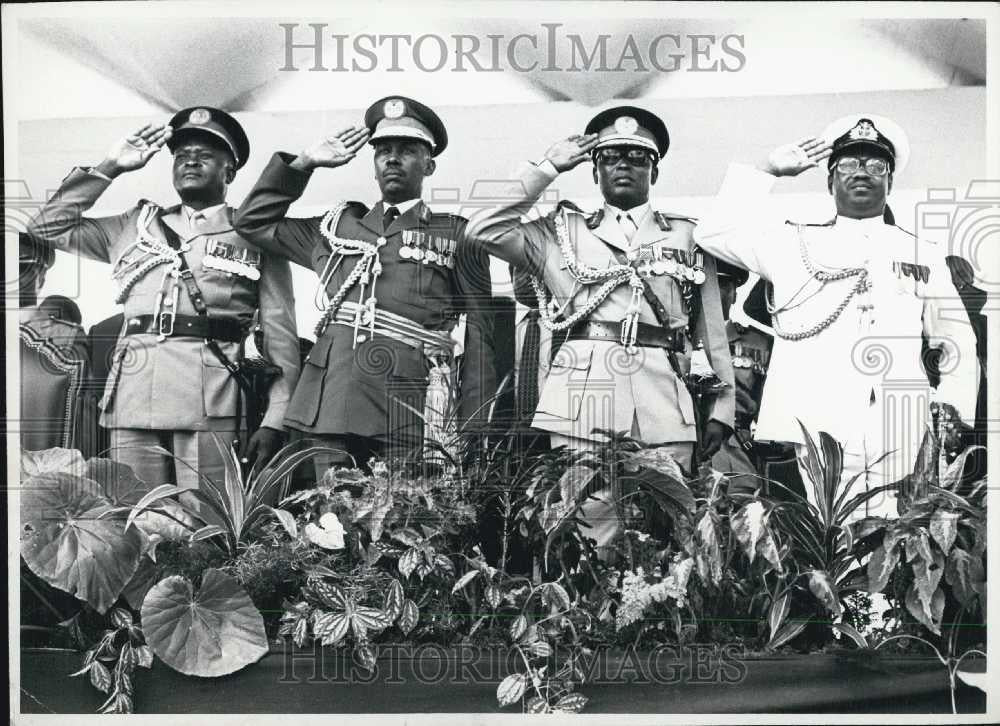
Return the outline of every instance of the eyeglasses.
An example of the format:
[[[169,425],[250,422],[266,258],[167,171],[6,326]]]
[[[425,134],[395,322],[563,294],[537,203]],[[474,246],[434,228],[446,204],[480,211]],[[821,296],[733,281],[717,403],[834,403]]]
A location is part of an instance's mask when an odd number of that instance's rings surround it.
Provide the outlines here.
[[[652,160],[652,154],[646,150],[635,148],[625,149],[624,152],[620,149],[608,148],[598,150],[595,154],[595,158],[597,162],[611,166],[615,166],[625,158],[630,165],[637,167],[642,167],[648,165]]]
[[[863,166],[866,172],[873,176],[882,176],[886,174],[889,168],[888,162],[884,159],[879,158],[865,159]],[[836,163],[836,168],[839,173],[847,175],[857,172],[862,165],[861,159],[853,157],[842,157]]]

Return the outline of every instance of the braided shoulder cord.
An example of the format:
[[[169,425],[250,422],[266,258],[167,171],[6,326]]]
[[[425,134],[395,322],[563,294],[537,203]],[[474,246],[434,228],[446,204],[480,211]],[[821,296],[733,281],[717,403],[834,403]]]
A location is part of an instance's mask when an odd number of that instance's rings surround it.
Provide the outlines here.
[[[348,239],[337,237],[335,232],[340,219],[347,206],[347,202],[341,202],[325,214],[320,224],[320,232],[329,243],[331,250],[331,254],[320,277],[319,285],[315,299],[325,296],[327,285],[338,267],[343,255],[360,255],[360,259],[332,298],[321,308],[324,312],[314,331],[316,338],[320,336],[329,324],[351,288],[361,280],[363,287],[371,283],[374,291],[374,283],[382,269],[378,254],[379,249],[385,242],[374,244],[362,240]],[[371,310],[373,322],[376,298],[372,296],[366,305]]]
[[[602,268],[579,264],[569,239],[564,210],[554,220],[561,253],[571,275],[580,283],[586,285],[600,284],[599,288],[592,294],[585,305],[569,316],[557,321],[553,311],[554,299],[549,297],[542,280],[537,276],[531,276],[531,283],[539,303],[540,321],[550,331],[557,332],[571,327],[591,314],[620,285],[628,283],[633,287],[633,303],[635,303],[635,293],[637,289],[641,297],[642,283],[635,269],[629,265],[617,264]],[[634,312],[630,304],[627,317],[638,317],[638,304]]]
[[[160,265],[169,263],[175,266],[179,264],[179,258],[176,251],[149,232],[149,225],[159,209],[156,205],[148,202],[141,209],[136,221],[136,241],[125,247],[115,260],[112,267],[112,276],[116,278],[119,288],[115,298],[115,303],[122,304],[135,284],[151,270]],[[124,275],[124,271],[119,271],[124,255],[135,249],[139,249],[152,256],[140,264],[123,279],[117,279],[119,275]]]
[[[776,335],[785,340],[798,341],[817,335],[837,320],[855,295],[865,292],[870,288],[867,268],[847,268],[834,272],[828,272],[817,269],[809,256],[806,244],[801,231],[801,227],[797,226],[800,254],[803,263],[810,276],[824,285],[828,282],[845,279],[856,276],[858,279],[842,301],[831,313],[813,325],[795,332],[789,332],[781,328],[778,323],[779,310],[774,306],[773,288],[767,301],[768,310],[773,314],[772,327]]]

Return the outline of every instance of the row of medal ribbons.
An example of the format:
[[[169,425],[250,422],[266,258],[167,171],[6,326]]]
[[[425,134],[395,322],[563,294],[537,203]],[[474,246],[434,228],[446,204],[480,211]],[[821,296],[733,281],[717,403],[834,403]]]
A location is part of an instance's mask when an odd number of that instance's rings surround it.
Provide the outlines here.
[[[762,373],[766,372],[764,366],[764,352],[751,347],[744,347],[740,341],[736,341],[733,345],[732,356],[732,364],[734,368],[752,368]]]
[[[236,275],[256,281],[260,279],[260,271],[261,255],[260,251],[213,240],[209,243],[202,261],[203,266],[222,272],[228,273],[229,276]]]
[[[402,245],[399,251],[400,258],[428,265],[432,264],[451,269],[455,269],[456,240],[429,234],[416,230],[403,230],[402,235]]]
[[[668,275],[680,281],[692,282],[697,285],[701,285],[705,281],[704,264],[704,253],[699,250],[692,252],[675,248],[666,247],[661,243],[654,243],[650,245],[645,245],[630,253],[630,260],[637,263],[636,268],[641,275],[648,276]]]

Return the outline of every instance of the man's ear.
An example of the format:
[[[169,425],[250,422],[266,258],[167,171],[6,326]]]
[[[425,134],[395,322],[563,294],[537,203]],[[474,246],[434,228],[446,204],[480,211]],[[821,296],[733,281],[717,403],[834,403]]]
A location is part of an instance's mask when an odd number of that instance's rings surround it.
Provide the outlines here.
[[[891,171],[887,173],[887,197],[892,189],[893,175]]]
[[[656,184],[658,177],[658,165],[653,165],[651,171],[650,184],[651,186]]]
[[[592,166],[592,177],[595,184],[599,184],[598,175],[597,165],[595,164],[593,165]]]
[[[434,159],[429,157],[426,161],[424,169],[424,176],[431,176],[436,169],[436,162]]]
[[[829,194],[833,194],[832,189],[833,172],[831,171],[828,175],[827,184]]]

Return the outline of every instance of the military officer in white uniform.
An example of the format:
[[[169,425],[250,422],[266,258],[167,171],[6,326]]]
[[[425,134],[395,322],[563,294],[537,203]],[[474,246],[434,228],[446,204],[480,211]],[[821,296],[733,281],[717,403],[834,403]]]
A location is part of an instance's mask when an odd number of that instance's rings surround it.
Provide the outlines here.
[[[259,309],[264,341],[262,354],[284,370],[270,390],[270,405],[260,427],[241,452],[246,462],[270,458],[282,442],[284,410],[299,373],[298,344],[289,264],[251,247],[232,229],[232,209],[225,204],[226,190],[249,153],[248,137],[235,119],[216,108],[187,108],[173,117],[169,126],[149,124],[116,143],[98,167],[74,169],[31,224],[28,233],[48,246],[111,264],[117,303],[124,305],[124,323],[103,397],[101,424],[112,430],[112,457],[131,466],[142,480],[152,484],[171,482],[190,488],[198,487],[199,474],[223,481],[223,461],[209,432],[217,432],[227,444],[236,437],[239,391],[229,367],[237,365],[255,312]],[[165,144],[173,153],[173,182],[182,203],[165,209],[144,200],[119,215],[97,218],[83,217],[118,175],[142,168]],[[149,446],[165,447],[180,461],[154,453]]]
[[[895,176],[903,170],[910,150],[904,133],[893,121],[871,114],[855,114],[835,121],[821,136],[777,148],[758,168],[735,164],[730,167],[715,206],[695,231],[695,241],[710,253],[760,275],[773,286],[772,312],[775,340],[756,433],[758,439],[798,443],[801,467],[804,439],[799,422],[814,435],[825,430],[845,447],[844,482],[859,471],[865,487],[894,483],[910,472],[931,412],[940,405],[942,431],[949,432],[948,441],[974,416],[977,369],[973,332],[941,255],[890,222],[886,201]],[[819,224],[798,224],[760,217],[775,177],[797,175],[825,161],[837,217]],[[921,363],[921,336],[944,355],[940,385],[932,393]],[[895,515],[895,496],[879,496],[868,503],[867,515]]]
[[[670,446],[678,463],[689,469],[697,433],[694,401],[684,379],[692,370],[692,359],[704,363],[695,373],[714,373],[724,384],[710,407],[700,456],[711,457],[732,429],[734,416],[733,376],[713,259],[696,249],[692,241],[693,220],[653,210],[649,200],[650,187],[658,180],[658,165],[669,145],[669,134],[661,119],[644,109],[627,106],[605,110],[592,119],[583,133],[554,144],[537,164],[529,163],[519,169],[516,182],[501,204],[481,210],[469,220],[468,237],[533,277],[543,325],[552,331],[555,352],[531,425],[548,432],[552,444],[586,449],[605,439],[594,428],[628,433],[650,444]],[[554,211],[533,221],[521,221],[557,177],[589,159],[593,162],[592,175],[606,203],[591,214],[566,201]],[[607,545],[619,529],[614,504],[604,499],[583,509],[589,532],[600,547]]]

